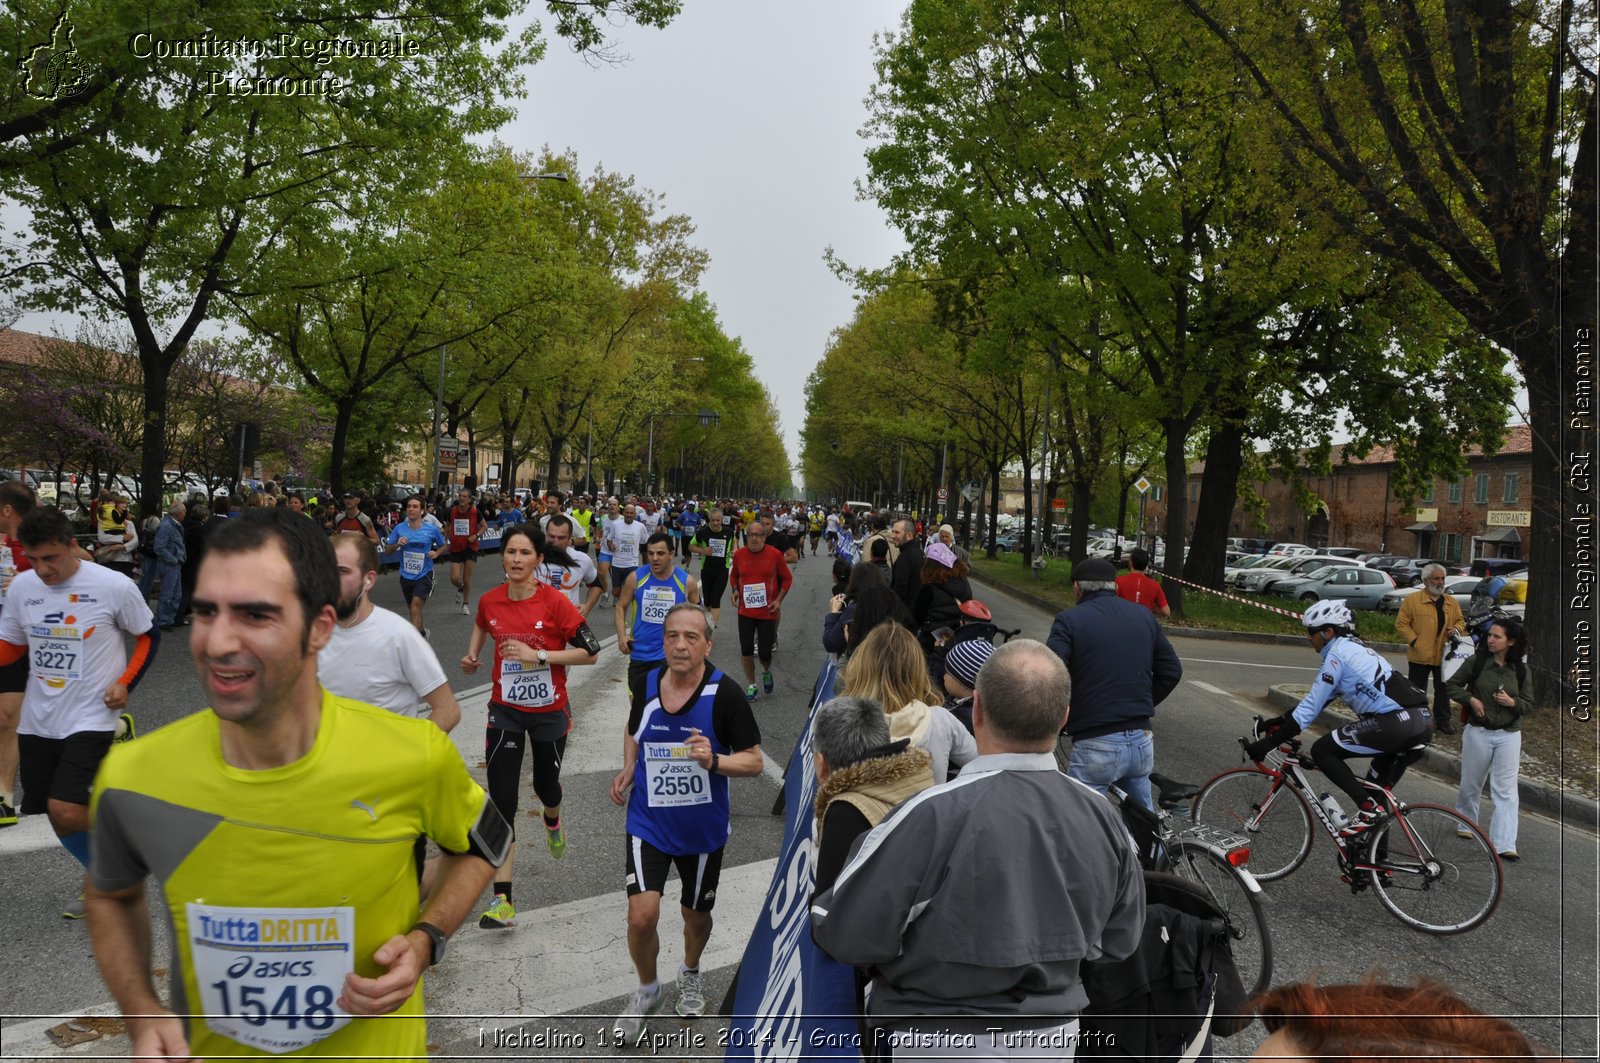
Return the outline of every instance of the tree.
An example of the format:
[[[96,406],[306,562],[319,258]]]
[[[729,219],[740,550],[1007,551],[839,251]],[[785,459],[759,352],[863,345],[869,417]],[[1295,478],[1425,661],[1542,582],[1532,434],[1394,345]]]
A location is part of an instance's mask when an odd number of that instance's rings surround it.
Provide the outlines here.
[[[1485,5],[1327,0],[1279,7],[1242,0],[1184,0],[1184,6],[1227,50],[1228,58],[1261,105],[1254,112],[1290,163],[1313,175],[1321,212],[1366,249],[1412,271],[1484,338],[1512,356],[1527,388],[1535,448],[1530,563],[1532,594],[1527,613],[1530,643],[1563,650],[1538,655],[1536,688],[1545,704],[1554,704],[1575,650],[1563,633],[1560,566],[1578,544],[1562,498],[1570,491],[1576,505],[1594,506],[1592,480],[1568,484],[1569,454],[1592,451],[1593,411],[1574,413],[1563,402],[1580,388],[1580,366],[1592,371],[1597,312],[1596,175],[1597,166],[1596,11],[1588,0],[1523,0]]]
[[[126,322],[138,345],[146,409],[141,474],[145,500],[160,496],[171,374],[223,291],[271,291],[292,279],[263,273],[263,263],[283,232],[305,213],[347,201],[347,182],[358,178],[401,189],[438,156],[501,124],[510,113],[501,101],[520,92],[519,68],[541,54],[536,25],[509,39],[504,25],[524,9],[525,0],[398,0],[376,9],[282,10],[245,5],[200,9],[164,0],[151,6],[84,0],[70,9],[82,64],[107,70],[115,84],[67,107],[7,100],[0,127],[8,138],[0,165],[12,179],[10,196],[32,214],[33,230],[24,247],[4,249],[0,277],[27,284],[22,296],[31,308],[96,312]],[[386,59],[292,49],[289,55],[264,58],[247,46],[223,56],[152,58],[127,77],[124,52],[138,39],[265,42],[291,31],[300,40],[389,41],[397,25],[418,48]],[[552,3],[558,31],[581,49],[599,49],[608,18],[627,17],[662,26],[679,9],[676,0],[594,0],[588,4]],[[34,1],[6,20],[0,48],[29,48],[51,39],[58,6]],[[5,67],[15,70],[24,57],[11,52]]]

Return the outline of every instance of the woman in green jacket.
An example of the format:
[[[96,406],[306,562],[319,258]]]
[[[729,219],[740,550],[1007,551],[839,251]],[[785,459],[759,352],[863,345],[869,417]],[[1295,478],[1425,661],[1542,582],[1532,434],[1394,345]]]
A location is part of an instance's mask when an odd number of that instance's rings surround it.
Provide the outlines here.
[[[1477,822],[1482,788],[1487,778],[1495,807],[1487,831],[1492,844],[1503,860],[1517,860],[1516,841],[1519,809],[1518,777],[1521,743],[1520,725],[1523,715],[1532,708],[1533,688],[1530,673],[1525,663],[1526,637],[1521,622],[1513,618],[1494,620],[1485,639],[1485,647],[1455,672],[1448,684],[1449,698],[1463,706],[1462,760],[1460,786],[1455,808],[1463,815]]]

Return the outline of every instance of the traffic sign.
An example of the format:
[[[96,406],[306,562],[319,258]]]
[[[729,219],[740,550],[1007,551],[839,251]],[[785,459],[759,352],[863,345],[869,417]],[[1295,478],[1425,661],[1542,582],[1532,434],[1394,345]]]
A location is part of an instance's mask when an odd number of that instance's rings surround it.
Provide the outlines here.
[[[1152,486],[1151,482],[1146,477],[1142,476],[1135,482],[1135,486],[1141,495],[1146,494]]]
[[[454,471],[458,468],[460,447],[460,441],[453,437],[441,436],[438,441],[438,468],[442,471]]]
[[[941,486],[937,492],[938,501],[943,503],[948,501],[949,493],[947,487]]]
[[[970,503],[976,502],[981,492],[981,488],[977,481],[970,481],[962,486],[961,493],[964,499]]]
[[[1066,507],[1066,500],[1060,497],[1052,499],[1052,509],[1055,511],[1065,511]]]

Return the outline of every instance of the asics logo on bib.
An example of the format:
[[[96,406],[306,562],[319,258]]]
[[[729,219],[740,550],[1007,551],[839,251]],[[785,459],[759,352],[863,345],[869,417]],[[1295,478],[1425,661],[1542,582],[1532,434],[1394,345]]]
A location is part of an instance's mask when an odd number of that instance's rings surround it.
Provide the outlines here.
[[[258,963],[253,956],[239,956],[227,969],[226,973],[230,979],[239,979],[252,974],[257,978],[298,977],[309,977],[314,971],[314,965],[309,961],[262,961]]]

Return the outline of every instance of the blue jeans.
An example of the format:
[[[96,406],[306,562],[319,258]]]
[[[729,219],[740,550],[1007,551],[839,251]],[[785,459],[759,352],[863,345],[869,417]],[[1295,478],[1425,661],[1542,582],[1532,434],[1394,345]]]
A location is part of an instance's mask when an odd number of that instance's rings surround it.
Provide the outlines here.
[[[1457,811],[1478,823],[1483,785],[1488,781],[1494,807],[1486,832],[1496,852],[1516,851],[1519,814],[1518,776],[1522,741],[1520,731],[1489,730],[1481,726],[1467,725],[1462,728],[1461,778],[1455,807]]]
[[[181,574],[181,564],[176,563],[160,562],[160,584],[156,618],[159,626],[166,627],[175,624],[180,616],[182,597]]]
[[[1114,784],[1133,800],[1153,811],[1155,807],[1151,794],[1149,776],[1154,766],[1153,739],[1143,728],[1073,741],[1068,774],[1103,794]]]

